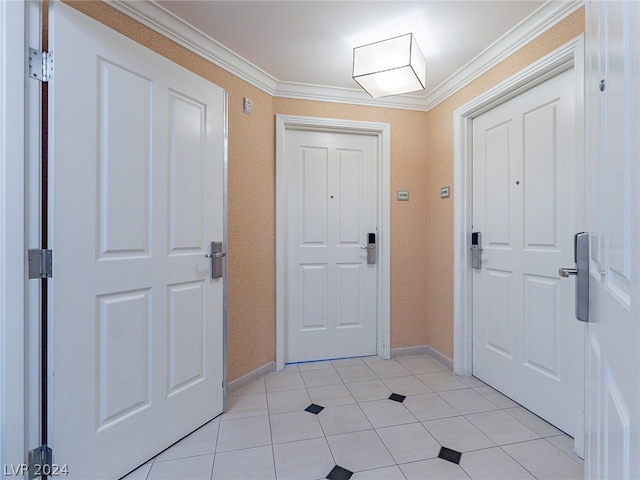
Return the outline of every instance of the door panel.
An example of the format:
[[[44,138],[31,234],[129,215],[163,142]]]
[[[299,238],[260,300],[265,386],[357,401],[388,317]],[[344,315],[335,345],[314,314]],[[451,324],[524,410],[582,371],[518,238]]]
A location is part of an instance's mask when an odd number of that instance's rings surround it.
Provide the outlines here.
[[[302,161],[301,182],[303,186],[302,197],[302,245],[327,245],[328,231],[328,205],[326,201],[326,194],[328,187],[328,151],[324,149],[306,147],[301,149]]]
[[[152,83],[147,79],[102,59],[98,59],[99,76],[98,93],[99,98],[98,119],[99,134],[98,179],[100,194],[98,202],[100,251],[101,257],[118,258],[134,255],[149,255],[150,221],[151,210],[148,199],[151,164],[151,140],[150,136],[151,114],[151,93]]]
[[[560,285],[559,280],[551,279],[547,277],[529,275],[525,275],[524,309],[526,313],[525,322],[525,366],[536,370],[540,373],[548,375],[557,381],[561,381],[561,376],[559,370],[561,328],[563,319],[560,315],[562,311],[559,295]]]
[[[640,81],[640,5],[636,2],[592,2],[587,2],[586,19],[587,86],[586,91],[586,154],[589,189],[587,224],[591,235],[590,290],[590,320],[588,327],[586,381],[586,478],[640,478],[640,384],[638,369],[640,362],[640,224],[640,136],[640,95],[637,87]]]
[[[474,179],[473,230],[483,232],[483,267],[473,273],[473,374],[480,378],[568,433],[573,434],[577,406],[575,401],[576,351],[579,347],[580,327],[574,318],[573,283],[559,280],[558,268],[573,264],[573,236],[576,227],[575,192],[574,74],[572,69],[560,74],[481,115],[473,120],[473,175]]]
[[[117,421],[124,416],[132,414],[148,406],[150,399],[149,365],[150,323],[149,311],[150,291],[143,290],[98,296],[97,341],[98,375],[97,374],[99,419],[97,429],[102,429]]]
[[[285,156],[288,192],[287,196],[288,254],[287,279],[287,333],[285,362],[295,362],[376,354],[377,314],[376,286],[377,266],[366,264],[366,251],[361,248],[368,242],[368,233],[377,233],[377,146],[375,136],[291,130],[287,132]]]
[[[556,135],[559,129],[557,123],[559,114],[557,110],[559,106],[555,102],[524,114],[524,178],[528,179],[524,194],[525,216],[524,220],[525,248],[548,248],[557,249],[559,216],[556,207],[558,203],[558,177],[556,173],[560,170],[557,163],[561,159],[553,153],[558,141]],[[541,142],[542,137],[547,141]]]
[[[56,73],[49,86],[50,166],[50,242],[55,258],[55,272],[50,284],[49,443],[54,452],[54,463],[69,466],[69,478],[119,478],[220,413],[223,401],[223,280],[210,279],[209,242],[223,239],[225,94],[222,89],[95,22],[61,2],[52,2],[50,40],[56,63]]]
[[[170,210],[169,214],[170,244],[170,255],[178,255],[188,252],[200,253],[204,250],[203,238],[205,215],[205,185],[200,181],[193,181],[204,177],[206,165],[205,157],[207,138],[206,132],[207,124],[206,113],[207,105],[199,101],[192,100],[174,91],[169,91],[170,110],[169,137],[169,194]]]

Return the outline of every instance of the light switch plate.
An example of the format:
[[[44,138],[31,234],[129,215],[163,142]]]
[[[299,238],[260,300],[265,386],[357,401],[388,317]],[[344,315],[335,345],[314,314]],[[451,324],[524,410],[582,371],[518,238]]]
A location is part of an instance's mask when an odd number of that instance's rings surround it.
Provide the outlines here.
[[[440,197],[443,198],[449,198],[450,196],[450,187],[448,186],[444,186],[446,187],[441,187],[440,193]]]
[[[244,97],[243,100],[243,109],[244,113],[250,115],[252,112],[253,108],[253,104],[252,99],[248,98],[249,97]]]
[[[408,201],[409,199],[409,191],[399,190],[397,192],[397,200],[400,201]]]

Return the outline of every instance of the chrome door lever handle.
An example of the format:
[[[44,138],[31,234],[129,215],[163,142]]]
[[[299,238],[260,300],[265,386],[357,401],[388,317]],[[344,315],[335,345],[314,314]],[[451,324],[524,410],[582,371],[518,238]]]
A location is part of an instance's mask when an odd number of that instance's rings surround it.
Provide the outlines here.
[[[558,272],[560,277],[567,278],[571,276],[576,276],[575,289],[575,304],[576,318],[581,321],[585,322],[589,322],[589,270],[590,266],[589,239],[589,234],[585,232],[581,232],[574,236],[574,260],[576,264],[576,268],[560,268]]]
[[[576,275],[578,274],[578,270],[574,268],[560,268],[558,272],[559,276],[563,277],[564,278],[568,278],[569,276]]]
[[[222,242],[211,242],[211,252],[204,256],[211,259],[211,278],[215,279],[223,277],[223,263],[222,259],[226,256],[226,252],[223,252],[223,246]]]
[[[367,264],[372,265],[376,263],[377,252],[376,245],[376,233],[368,233],[368,242],[366,246],[360,246],[360,248],[367,251]]]

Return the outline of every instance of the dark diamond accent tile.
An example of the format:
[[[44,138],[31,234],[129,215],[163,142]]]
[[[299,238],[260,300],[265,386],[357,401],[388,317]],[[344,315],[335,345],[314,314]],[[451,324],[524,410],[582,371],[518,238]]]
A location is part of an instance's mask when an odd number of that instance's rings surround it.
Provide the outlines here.
[[[395,393],[392,393],[388,398],[388,399],[401,403],[406,399],[406,396],[404,395],[399,394]]]
[[[438,456],[440,458],[459,465],[461,459],[462,453],[442,446]]]
[[[316,404],[311,404],[304,410],[311,413],[317,415],[325,408],[321,406]]]
[[[354,473],[340,466],[336,465],[326,477],[326,479],[331,480],[349,480]]]

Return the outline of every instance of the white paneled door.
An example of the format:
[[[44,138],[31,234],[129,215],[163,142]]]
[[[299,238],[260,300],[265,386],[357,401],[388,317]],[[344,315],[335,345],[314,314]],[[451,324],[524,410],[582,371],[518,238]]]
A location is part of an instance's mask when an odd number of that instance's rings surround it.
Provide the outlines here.
[[[297,130],[287,130],[284,155],[287,190],[287,331],[285,362],[296,362],[369,355],[375,355],[377,342],[377,300],[376,296],[377,264],[367,264],[367,247],[370,233],[377,237],[378,181],[378,160],[377,137],[368,135]]]
[[[111,479],[120,477],[223,411],[223,279],[211,279],[210,242],[223,238],[225,91],[103,26],[62,3],[53,2],[50,18],[50,44],[56,62],[50,88],[49,238],[54,257],[49,310],[49,444],[53,449],[55,465],[68,465],[68,479]]]
[[[589,199],[587,211],[588,230],[591,234],[590,303],[586,364],[586,479],[640,479],[640,262],[640,91],[640,2],[587,2],[586,48],[587,52],[586,111],[586,126]]]
[[[473,230],[482,233],[482,266],[473,270],[473,374],[568,433],[574,434],[576,415],[576,376],[578,371],[583,327],[574,318],[574,280],[560,280],[558,268],[573,265],[573,237],[576,230],[576,188],[574,110],[574,71],[570,69],[519,95],[473,120]]]

